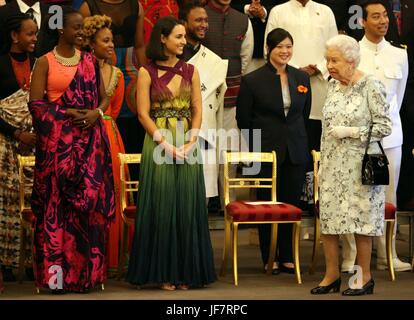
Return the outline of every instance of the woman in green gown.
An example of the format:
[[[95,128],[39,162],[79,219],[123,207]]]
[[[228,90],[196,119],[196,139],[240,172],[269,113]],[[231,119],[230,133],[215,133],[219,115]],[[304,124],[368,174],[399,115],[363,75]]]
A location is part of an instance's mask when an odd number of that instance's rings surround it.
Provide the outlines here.
[[[200,127],[202,109],[199,74],[195,67],[176,57],[181,54],[186,43],[184,26],[174,17],[160,18],[154,27],[147,49],[147,57],[152,61],[140,69],[137,82],[138,102],[138,117],[146,132],[142,157],[137,205],[136,226],[127,277],[127,281],[135,285],[156,284],[166,290],[185,289],[204,286],[216,280],[211,242],[208,225],[208,217],[205,199],[205,190],[201,157],[197,141],[197,134]]]

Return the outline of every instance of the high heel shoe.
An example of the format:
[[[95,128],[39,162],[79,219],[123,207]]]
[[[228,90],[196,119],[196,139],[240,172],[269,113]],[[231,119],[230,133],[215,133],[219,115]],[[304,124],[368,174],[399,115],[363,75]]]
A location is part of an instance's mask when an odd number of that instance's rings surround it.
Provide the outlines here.
[[[349,288],[342,292],[342,295],[345,296],[357,296],[364,295],[373,294],[375,283],[373,279],[372,278],[361,288],[357,289],[353,289]]]
[[[313,294],[327,294],[331,292],[336,293],[340,291],[341,282],[341,278],[339,278],[327,286],[318,286],[312,289],[311,289],[310,293]]]
[[[279,268],[280,272],[291,274],[295,274],[295,268],[293,267],[289,267],[285,266],[283,263],[279,265]]]

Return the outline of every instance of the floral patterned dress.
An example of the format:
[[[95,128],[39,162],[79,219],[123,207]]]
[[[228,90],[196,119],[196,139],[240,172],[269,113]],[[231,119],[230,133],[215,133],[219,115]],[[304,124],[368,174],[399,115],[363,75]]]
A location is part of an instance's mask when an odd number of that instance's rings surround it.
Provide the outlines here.
[[[329,82],[327,98],[323,110],[321,149],[320,194],[320,208],[321,230],[323,234],[343,234],[354,233],[372,236],[378,236],[383,234],[384,218],[385,186],[372,186],[362,185],[361,178],[362,161],[368,136],[369,128],[373,123],[371,141],[368,153],[380,152],[377,141],[390,134],[392,129],[385,89],[381,82],[366,74],[354,86],[343,89],[338,81],[333,79]],[[332,126],[341,126],[360,127],[360,139],[351,138],[337,139],[327,133]]]

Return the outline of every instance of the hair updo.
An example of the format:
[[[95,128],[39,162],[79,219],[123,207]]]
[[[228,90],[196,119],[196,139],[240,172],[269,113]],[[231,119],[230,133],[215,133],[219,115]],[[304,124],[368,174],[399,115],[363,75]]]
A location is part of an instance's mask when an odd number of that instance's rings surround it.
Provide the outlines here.
[[[82,46],[86,49],[91,49],[90,44],[95,41],[97,33],[101,30],[105,28],[110,29],[112,20],[109,16],[103,15],[96,15],[84,18],[83,24],[83,28],[82,32],[83,42]]]

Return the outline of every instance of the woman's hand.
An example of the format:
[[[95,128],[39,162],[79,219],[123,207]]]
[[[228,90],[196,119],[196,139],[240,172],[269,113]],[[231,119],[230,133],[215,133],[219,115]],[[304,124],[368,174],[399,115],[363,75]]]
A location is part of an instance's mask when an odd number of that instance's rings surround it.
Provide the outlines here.
[[[18,139],[22,144],[26,145],[31,148],[35,146],[36,142],[36,134],[28,131],[23,131],[19,134]]]
[[[187,157],[183,150],[181,150],[182,146],[181,148],[177,148],[173,145],[165,141],[164,141],[159,145],[165,150],[166,154],[172,158],[173,159],[182,160],[187,159]]]
[[[67,114],[73,118],[73,123],[78,127],[84,129],[86,129],[94,126],[95,123],[100,116],[100,113],[96,110],[86,110],[67,109]]]
[[[196,142],[189,142],[185,144],[178,148],[178,151],[183,153],[184,154],[186,159],[188,159],[188,156],[193,152]]]

